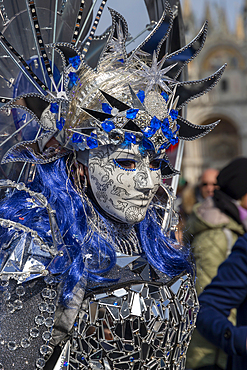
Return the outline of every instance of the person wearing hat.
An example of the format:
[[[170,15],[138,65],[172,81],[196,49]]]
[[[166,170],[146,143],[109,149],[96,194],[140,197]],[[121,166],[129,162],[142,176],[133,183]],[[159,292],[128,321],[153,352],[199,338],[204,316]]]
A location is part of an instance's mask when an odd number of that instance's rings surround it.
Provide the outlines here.
[[[186,243],[190,242],[193,250],[197,269],[196,289],[198,294],[202,293],[203,289],[209,284],[216,275],[219,265],[226,259],[238,237],[244,234],[247,229],[247,158],[241,157],[234,160],[221,170],[217,178],[217,188],[215,189],[213,197],[206,198],[204,202],[195,205],[187,223],[184,238]],[[227,360],[227,356],[223,351],[200,335],[196,329],[188,352],[187,361],[187,369],[199,370],[218,370],[225,369]],[[229,318],[234,322],[234,311]]]

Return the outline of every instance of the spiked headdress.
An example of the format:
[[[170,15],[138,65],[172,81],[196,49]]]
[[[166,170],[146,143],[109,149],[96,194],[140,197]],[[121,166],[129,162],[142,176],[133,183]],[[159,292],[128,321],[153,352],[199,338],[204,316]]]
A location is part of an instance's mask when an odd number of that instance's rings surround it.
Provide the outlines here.
[[[2,163],[21,161],[36,163],[48,163],[74,150],[80,152],[109,144],[118,145],[124,143],[139,143],[144,150],[153,150],[157,153],[164,152],[170,145],[174,145],[179,140],[193,140],[208,134],[219,122],[204,126],[194,125],[181,116],[181,110],[187,103],[212,89],[219,80],[224,70],[225,65],[208,78],[196,81],[181,81],[181,75],[186,65],[198,55],[204,44],[207,31],[207,22],[198,34],[188,45],[170,54],[164,54],[173,23],[173,15],[168,1],[164,14],[145,40],[128,55],[126,51],[126,44],[128,29],[125,19],[117,12],[111,9],[112,25],[101,40],[100,47],[95,47],[96,38],[94,34],[106,1],[102,1],[91,31],[80,50],[76,46],[83,10],[83,0],[78,12],[78,17],[71,44],[62,42],[45,45],[42,38],[34,0],[29,0],[29,13],[44,63],[43,68],[51,83],[50,87],[36,75],[31,67],[11,45],[3,34],[0,35],[0,44],[13,59],[22,63],[22,71],[26,77],[35,87],[38,92],[19,95],[12,99],[2,97],[0,110],[9,113],[11,109],[20,108],[27,112],[38,124],[40,128],[35,140],[21,142],[11,147],[4,155]],[[60,54],[62,69],[57,83],[54,75],[55,68],[51,66],[46,51],[47,46]],[[59,143],[58,147],[45,149],[45,144],[53,135]],[[97,62],[94,66],[87,57],[94,47],[97,55]],[[167,178],[176,172],[170,166],[163,174]],[[19,105],[20,99],[24,99],[25,106]]]

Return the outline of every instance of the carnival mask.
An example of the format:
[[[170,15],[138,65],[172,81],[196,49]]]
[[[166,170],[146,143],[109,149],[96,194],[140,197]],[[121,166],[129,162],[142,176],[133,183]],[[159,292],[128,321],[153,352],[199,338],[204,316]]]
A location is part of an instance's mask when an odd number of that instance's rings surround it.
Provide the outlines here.
[[[131,144],[125,147],[116,147],[108,145],[102,147],[98,149],[90,150],[88,166],[89,170],[89,175],[92,191],[100,207],[112,217],[124,223],[133,224],[140,222],[144,219],[149,205],[158,189],[161,181],[161,174],[160,167],[161,157],[153,157],[152,153],[148,153],[144,156],[140,154],[138,145]]]

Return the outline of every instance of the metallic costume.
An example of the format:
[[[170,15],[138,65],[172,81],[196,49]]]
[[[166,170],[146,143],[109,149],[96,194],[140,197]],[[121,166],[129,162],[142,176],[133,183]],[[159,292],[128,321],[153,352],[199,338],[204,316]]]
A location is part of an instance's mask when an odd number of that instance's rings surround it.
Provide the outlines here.
[[[0,321],[0,370],[16,368],[20,370],[131,369],[159,369],[182,370],[185,366],[185,358],[199,307],[194,287],[193,267],[188,252],[169,235],[176,227],[176,217],[173,207],[174,193],[162,180],[178,174],[166,157],[165,149],[181,140],[193,140],[210,132],[218,122],[207,126],[194,125],[181,116],[181,110],[188,102],[209,91],[220,79],[224,66],[212,76],[199,81],[181,82],[181,75],[185,67],[202,49],[206,35],[206,24],[192,42],[175,52],[169,53],[169,36],[172,30],[174,13],[167,1],[164,14],[144,40],[133,50],[126,52],[128,29],[125,19],[117,12],[111,9],[112,25],[100,38],[95,34],[106,0],[102,1],[91,29],[86,30],[89,22],[84,11],[90,2],[81,1],[78,6],[76,20],[71,42],[54,41],[48,45],[44,42],[38,16],[40,11],[34,0],[25,0],[26,10],[34,37],[38,57],[23,57],[8,40],[8,28],[0,34],[0,45],[19,71],[17,91],[14,97],[2,96],[1,114],[17,119],[20,125],[16,132],[32,132],[26,138],[6,149],[1,163],[24,162],[38,166],[28,186],[19,181],[1,180],[0,187],[9,189],[8,198],[0,204],[0,220],[2,244],[0,251],[1,312]],[[58,14],[62,17],[69,5],[63,0],[59,11],[55,0],[54,28],[56,32]],[[155,196],[161,184],[167,197],[166,205]],[[22,79],[28,80],[28,86],[20,92]]]

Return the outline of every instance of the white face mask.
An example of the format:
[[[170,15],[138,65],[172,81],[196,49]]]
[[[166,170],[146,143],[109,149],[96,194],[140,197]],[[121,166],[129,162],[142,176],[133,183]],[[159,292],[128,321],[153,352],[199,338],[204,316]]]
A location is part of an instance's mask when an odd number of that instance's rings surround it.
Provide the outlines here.
[[[97,149],[90,150],[88,163],[90,183],[94,195],[100,207],[112,217],[122,222],[130,224],[138,223],[144,219],[149,205],[158,189],[161,182],[161,178],[160,161],[162,157],[158,159],[151,159],[148,154],[145,158],[140,154],[138,145],[131,144],[131,148],[113,147],[108,145]]]

